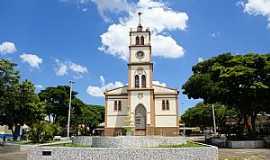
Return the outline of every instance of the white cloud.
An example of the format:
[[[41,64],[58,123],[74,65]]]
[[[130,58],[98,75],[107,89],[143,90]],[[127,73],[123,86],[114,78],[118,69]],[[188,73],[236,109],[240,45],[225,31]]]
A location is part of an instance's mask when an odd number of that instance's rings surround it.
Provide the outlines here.
[[[100,76],[100,82],[103,87],[105,84],[105,78],[102,76]]]
[[[43,87],[44,86],[39,84],[34,86],[36,87],[34,88],[38,89],[42,89]]]
[[[39,68],[39,65],[42,64],[43,61],[42,58],[41,58],[38,56],[34,54],[30,54],[24,53],[21,55],[20,56],[21,60],[26,63],[28,63],[31,67],[35,68]]]
[[[88,71],[87,67],[81,66],[83,65],[76,64],[72,62],[69,64],[69,69],[74,72],[78,74],[81,74],[88,73]]]
[[[105,80],[103,76],[100,76],[100,78],[101,86],[95,86],[89,85],[86,91],[89,95],[96,97],[102,97],[104,96],[104,92],[107,90],[113,89],[115,88],[124,86],[124,84],[123,83],[119,81],[113,82],[106,84],[105,85]]]
[[[107,15],[110,13],[115,13],[126,12],[131,9],[131,4],[128,3],[127,0],[58,0],[61,2],[70,3],[76,5],[77,8],[84,12],[88,11],[90,8],[92,3],[96,4],[98,12],[103,19],[103,20],[107,22],[111,21],[111,19]]]
[[[155,85],[166,87],[167,85],[168,84],[158,81],[153,81],[151,82]]]
[[[118,19],[118,23],[111,24],[106,32],[101,35],[102,46],[98,49],[104,52],[118,57],[127,61],[129,52],[128,46],[129,44],[129,39],[128,34],[130,30],[130,27],[136,27],[138,23],[138,18],[137,14],[139,11],[143,13],[142,20],[142,24],[146,27],[150,27],[152,31],[153,51],[153,56],[159,56],[167,58],[176,58],[180,57],[184,55],[184,51],[183,47],[176,42],[170,35],[164,36],[170,31],[181,30],[185,30],[187,27],[188,15],[184,12],[176,11],[168,7],[165,3],[157,1],[149,0],[140,0],[137,4],[133,6],[133,9],[129,10],[127,17],[121,17]],[[106,3],[110,3],[109,1]]]
[[[198,59],[198,63],[205,61],[204,60],[204,58],[200,57]]]
[[[220,32],[213,32],[209,35],[213,38],[218,38],[220,36]]]
[[[59,76],[63,76],[67,74],[68,72],[67,73],[68,69],[68,66],[64,63],[57,59],[56,60],[56,65],[57,65],[55,69],[56,75]]]
[[[4,41],[1,45],[0,43],[0,54],[4,54],[3,55],[5,54],[9,54],[13,53],[17,51],[15,44],[12,42],[5,41],[5,43]]]
[[[184,48],[181,46],[177,44],[177,43],[172,37],[168,36],[158,35],[154,35],[152,39],[153,53],[154,56],[158,56],[166,58],[176,58],[180,57],[184,55]]]
[[[257,15],[264,16],[267,18],[268,22],[268,28],[270,28],[270,0],[247,0],[239,2],[240,5],[244,7],[244,12],[250,15],[259,16]]]
[[[130,4],[126,1],[128,0],[108,0],[110,1],[106,0],[90,0],[93,2],[97,5],[97,10],[98,8],[99,13],[104,20],[108,22],[109,20],[110,22],[110,17],[109,19],[107,15],[106,17],[106,13],[109,11],[110,12],[124,12],[122,11],[127,12],[130,8],[131,10]]]
[[[83,8],[82,10],[83,12],[87,12],[88,10],[88,8]]]
[[[62,76],[66,75],[70,72],[74,73],[74,77],[77,78],[81,78],[83,75],[84,74],[88,73],[88,71],[87,67],[83,66],[79,64],[74,63],[70,61],[61,61],[58,59],[55,60],[56,64],[55,72],[57,76]]]

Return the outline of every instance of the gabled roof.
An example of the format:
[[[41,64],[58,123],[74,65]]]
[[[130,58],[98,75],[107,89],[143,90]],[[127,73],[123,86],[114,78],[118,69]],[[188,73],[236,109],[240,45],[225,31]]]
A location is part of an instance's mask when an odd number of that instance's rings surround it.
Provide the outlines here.
[[[176,89],[175,89],[159,85],[153,84],[154,94],[177,94],[180,92]],[[127,95],[128,93],[128,87],[127,85],[125,86],[120,87],[105,91],[104,94],[107,95]]]
[[[164,86],[154,84],[152,85],[154,90],[154,94],[177,94],[180,92],[176,89],[175,89]]]
[[[127,94],[127,92],[128,86],[126,86],[128,85],[116,88],[110,90],[106,90],[104,94],[107,95],[120,95]]]

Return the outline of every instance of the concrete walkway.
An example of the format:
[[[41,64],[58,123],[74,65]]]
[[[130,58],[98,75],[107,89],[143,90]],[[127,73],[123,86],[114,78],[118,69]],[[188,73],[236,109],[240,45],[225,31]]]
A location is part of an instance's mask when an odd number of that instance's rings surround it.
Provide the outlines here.
[[[219,160],[270,160],[270,149],[225,149],[219,148]]]
[[[25,152],[12,152],[8,153],[0,153],[0,160],[27,160],[27,153]]]

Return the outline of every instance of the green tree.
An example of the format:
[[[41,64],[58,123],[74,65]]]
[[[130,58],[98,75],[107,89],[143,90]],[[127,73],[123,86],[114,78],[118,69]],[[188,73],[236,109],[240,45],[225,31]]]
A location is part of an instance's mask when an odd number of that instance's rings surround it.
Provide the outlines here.
[[[30,140],[34,143],[42,143],[52,141],[55,134],[56,135],[58,131],[58,128],[60,128],[56,125],[45,121],[41,121],[39,122],[33,123],[31,129],[28,133],[28,136]]]
[[[210,104],[198,103],[193,107],[188,109],[181,117],[181,118],[184,122],[186,126],[194,127],[198,127],[198,125],[201,129],[205,129],[207,127],[213,127],[212,105],[214,105],[214,109],[215,113],[216,123],[218,127],[221,132],[224,132],[225,128],[225,123],[227,118],[236,117],[238,116],[239,112],[238,112],[233,108],[228,107],[217,103],[215,104]]]
[[[76,97],[77,93],[77,92],[73,91],[72,93],[71,110],[71,128],[70,132],[73,134],[76,134],[76,131],[80,130],[84,134],[88,134],[92,133],[92,130],[100,123],[104,121],[104,108],[100,106],[94,105],[87,105],[82,101],[80,99]],[[50,117],[52,117],[51,121],[55,124],[59,124],[64,129],[67,123],[68,110],[69,96],[69,86],[58,86],[56,87],[49,87],[44,90],[42,90],[39,94],[40,99],[46,104],[45,110],[46,114]],[[80,127],[80,126],[84,126],[85,127]]]
[[[93,131],[100,123],[104,122],[104,107],[102,106],[92,105],[88,105],[82,104],[78,109],[80,110],[76,112],[74,111],[72,115],[73,119],[73,125],[75,125],[77,131],[80,130],[81,134],[84,135],[91,135]]]
[[[0,124],[8,126],[12,131],[15,139],[18,134],[17,133],[22,125],[26,124],[30,125],[30,124],[43,118],[43,104],[39,100],[38,96],[35,93],[35,88],[33,84],[29,81],[24,81],[20,83],[19,80],[19,73],[16,69],[16,64],[13,63],[7,60],[0,60]]]
[[[257,54],[237,55],[233,55],[229,53],[226,53],[197,64],[192,68],[193,74],[183,86],[184,94],[186,94],[189,98],[202,99],[207,103],[214,103],[218,102],[235,108],[240,111],[240,119],[244,119],[244,126],[248,129],[249,133],[254,133],[255,129],[255,121],[258,112],[269,111],[270,101],[270,54]],[[251,123],[249,122],[249,118],[251,118]]]
[[[47,115],[50,119],[49,120],[55,124],[58,123],[62,126],[64,126],[66,125],[68,110],[69,97],[70,87],[68,86],[58,86],[54,87],[49,87],[44,90],[42,90],[39,94],[40,99],[45,103],[45,111]],[[72,102],[77,94],[77,93],[73,91],[72,94]]]

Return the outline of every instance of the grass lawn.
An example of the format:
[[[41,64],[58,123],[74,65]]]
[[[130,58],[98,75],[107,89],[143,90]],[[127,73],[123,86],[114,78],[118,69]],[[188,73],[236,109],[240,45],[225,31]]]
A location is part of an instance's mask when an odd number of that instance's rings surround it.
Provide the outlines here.
[[[23,140],[21,141],[8,141],[8,142],[17,144],[22,145],[29,145],[42,144],[49,143],[58,142],[60,141],[51,141],[40,143],[34,143],[30,141],[27,141]]]
[[[66,147],[90,147],[92,146],[78,144],[68,143],[63,144],[51,145],[52,146]]]
[[[187,143],[183,144],[175,144],[163,145],[159,145],[159,148],[181,148],[196,147],[203,147],[205,146],[196,143],[190,142],[192,141],[187,141]]]

